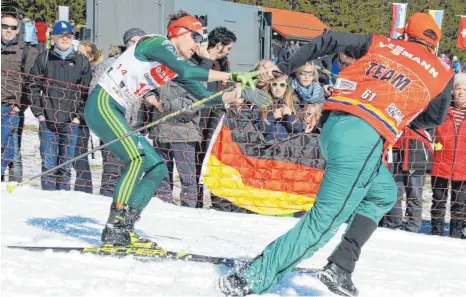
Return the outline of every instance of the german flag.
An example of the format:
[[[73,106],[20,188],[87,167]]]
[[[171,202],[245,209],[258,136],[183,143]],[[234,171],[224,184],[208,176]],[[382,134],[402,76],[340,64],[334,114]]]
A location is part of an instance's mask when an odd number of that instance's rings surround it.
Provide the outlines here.
[[[287,215],[303,210],[307,211],[313,206],[316,195],[323,176],[325,163],[324,159],[321,155],[318,140],[319,135],[310,133],[293,135],[287,141],[268,143],[262,139],[261,134],[250,121],[250,117],[239,117],[228,110],[221,125],[217,130],[217,137],[212,140],[210,152],[204,165],[203,182],[212,193],[248,210],[265,215]]]

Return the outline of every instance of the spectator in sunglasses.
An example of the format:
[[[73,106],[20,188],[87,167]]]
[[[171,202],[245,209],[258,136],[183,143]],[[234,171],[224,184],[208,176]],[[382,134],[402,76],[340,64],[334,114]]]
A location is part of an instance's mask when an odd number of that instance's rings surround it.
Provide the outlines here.
[[[18,18],[12,14],[3,14],[1,18],[1,91],[1,115],[2,157],[2,179],[7,166],[9,166],[9,181],[16,181],[20,182],[22,178],[22,170],[20,150],[22,129],[24,125],[24,112],[28,106],[29,102],[25,94],[24,89],[25,73],[29,73],[38,54],[37,49],[27,45],[19,36],[20,27]]]
[[[298,99],[294,93],[293,89],[289,84],[287,77],[283,77],[280,81],[269,84],[268,89],[269,94],[272,98],[272,104],[268,107],[260,109],[256,107],[253,117],[257,122],[258,129],[263,133],[266,140],[282,141],[288,139],[292,134],[304,132],[305,123],[297,117],[300,107],[298,103]]]
[[[299,98],[299,103],[303,104],[307,104],[322,103],[324,100],[324,93],[322,88],[318,82],[318,73],[314,63],[310,62],[298,68],[295,72],[291,79],[291,85],[294,90],[297,94]]]

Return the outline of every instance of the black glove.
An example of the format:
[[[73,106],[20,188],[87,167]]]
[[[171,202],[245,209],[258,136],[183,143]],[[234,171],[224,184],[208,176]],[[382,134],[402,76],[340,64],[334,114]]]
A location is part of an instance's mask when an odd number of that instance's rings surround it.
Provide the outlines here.
[[[268,106],[272,103],[272,99],[267,93],[263,91],[258,89],[244,88],[241,92],[241,98],[242,98],[247,101],[256,105],[261,108],[264,108]]]

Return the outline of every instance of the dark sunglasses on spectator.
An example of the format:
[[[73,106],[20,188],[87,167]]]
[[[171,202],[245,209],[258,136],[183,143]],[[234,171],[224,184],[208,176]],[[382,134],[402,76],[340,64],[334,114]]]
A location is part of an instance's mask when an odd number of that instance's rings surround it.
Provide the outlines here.
[[[312,76],[310,77],[314,76],[314,75],[313,71],[301,71],[300,74],[302,76]]]
[[[273,82],[275,83],[271,83],[272,87],[276,87],[278,86],[282,88],[286,87],[287,85],[287,83],[285,82],[279,82],[281,83]]]
[[[201,44],[204,39],[202,35],[196,31],[194,31],[188,28],[180,26],[176,26],[175,28],[177,27],[186,29],[187,31],[191,32],[191,36],[194,42]]]
[[[62,38],[66,37],[70,39],[73,37],[73,33],[64,33],[56,35],[60,38]]]
[[[18,26],[11,25],[5,24],[1,24],[1,28],[6,30],[10,28],[12,29],[10,30],[17,30],[18,28]]]

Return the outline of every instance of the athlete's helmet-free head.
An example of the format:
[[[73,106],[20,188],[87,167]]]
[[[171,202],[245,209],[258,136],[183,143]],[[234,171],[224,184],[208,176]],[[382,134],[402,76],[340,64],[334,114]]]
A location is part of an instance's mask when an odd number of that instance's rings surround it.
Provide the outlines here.
[[[200,21],[192,15],[187,14],[170,22],[167,29],[167,37],[171,40],[180,56],[186,59],[190,59],[197,50],[200,45],[204,40],[203,33],[203,27]]]

